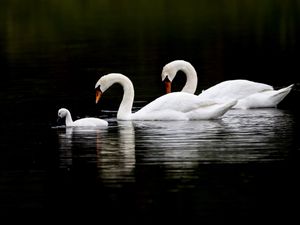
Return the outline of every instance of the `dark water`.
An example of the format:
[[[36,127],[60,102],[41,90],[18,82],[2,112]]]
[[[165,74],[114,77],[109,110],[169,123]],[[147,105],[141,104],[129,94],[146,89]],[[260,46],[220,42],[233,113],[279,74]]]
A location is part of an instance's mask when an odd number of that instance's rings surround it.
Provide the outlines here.
[[[188,224],[252,224],[278,222],[285,224],[296,223],[299,209],[299,109],[299,43],[300,1],[246,1],[231,0],[227,1],[138,1],[71,1],[5,0],[0,2],[0,64],[1,72],[0,93],[1,115],[0,168],[0,216],[25,214],[33,218],[43,215],[50,219],[66,218],[70,221],[96,219],[100,223],[105,221],[144,224],[153,224],[159,222],[178,222]],[[224,80],[238,78],[243,78],[270,84],[279,88],[295,83],[293,90],[276,109],[238,110],[229,111],[221,119],[209,121],[151,122],[121,122],[114,119],[121,97],[122,88],[115,86],[106,92],[99,105],[95,105],[94,85],[101,75],[112,72],[120,72],[130,77],[135,87],[135,110],[163,93],[160,75],[163,66],[174,59],[184,59],[194,64],[199,76],[198,92]],[[100,117],[109,121],[108,129],[67,129],[58,125],[56,121],[57,110],[61,107],[67,107],[75,119],[89,116]],[[174,88],[179,90],[185,80],[181,73],[174,82]]]

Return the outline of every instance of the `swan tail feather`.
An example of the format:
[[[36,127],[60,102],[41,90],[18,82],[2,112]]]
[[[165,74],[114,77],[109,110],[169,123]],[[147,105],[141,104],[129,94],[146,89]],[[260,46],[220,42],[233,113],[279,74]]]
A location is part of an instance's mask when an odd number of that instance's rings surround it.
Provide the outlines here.
[[[216,104],[206,107],[199,108],[195,110],[193,110],[187,113],[188,116],[190,120],[199,120],[212,119],[216,119],[222,116],[238,102],[235,100],[234,100],[221,104]]]
[[[293,84],[291,85],[290,85],[287,87],[280,89],[274,92],[276,93],[272,96],[272,99],[274,103],[275,106],[281,102],[290,92],[291,91],[293,86],[295,85]]]

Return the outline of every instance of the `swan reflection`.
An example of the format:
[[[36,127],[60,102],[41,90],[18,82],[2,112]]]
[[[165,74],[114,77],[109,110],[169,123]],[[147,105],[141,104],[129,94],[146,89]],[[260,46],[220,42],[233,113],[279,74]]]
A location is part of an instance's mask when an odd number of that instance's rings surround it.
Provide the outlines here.
[[[58,129],[59,145],[59,160],[60,168],[70,169],[73,167],[74,161],[82,159],[88,160],[87,164],[88,163],[94,163],[97,156],[97,150],[101,149],[102,144],[102,140],[106,137],[106,129],[97,128],[77,127],[66,127],[64,128]]]
[[[98,158],[97,160],[99,173],[101,178],[105,180],[105,182],[113,184],[121,181],[126,182],[133,182],[134,178],[133,174],[135,166],[135,135],[133,126],[131,121],[118,121],[116,129],[117,132],[112,134],[103,141],[101,151],[98,151]]]
[[[115,183],[120,181],[129,182],[133,181],[132,173],[135,166],[135,148],[134,129],[131,122],[118,122],[118,124],[110,127],[109,129],[89,128],[71,128],[59,129],[58,132],[60,152],[60,167],[69,170],[76,167],[75,163],[81,162],[80,165],[82,168],[83,162],[89,167],[94,167],[97,172],[99,177],[106,183]]]
[[[292,129],[292,117],[287,113],[277,109],[261,109],[257,110],[230,110],[221,120],[199,121],[167,121],[155,122],[147,121],[135,122],[137,140],[136,143],[138,149],[146,149],[143,153],[143,160],[148,163],[154,163],[161,162],[173,167],[183,167],[196,165],[199,163],[239,163],[255,161],[264,161],[280,159],[286,152],[286,148],[281,146],[288,144],[291,137]],[[278,144],[278,139],[281,139],[280,144]]]
[[[114,125],[104,130],[99,129],[87,130],[70,128],[59,130],[60,154],[60,168],[72,168],[79,158],[94,166],[100,179],[107,185],[118,185],[123,182],[134,182],[136,165],[141,166],[155,165],[165,169],[167,176],[195,176],[194,172],[200,164],[212,163],[216,164],[262,162],[284,159],[287,155],[288,147],[293,139],[293,117],[288,112],[276,109],[261,109],[257,110],[231,110],[221,119],[215,120],[193,121],[114,121]]]
[[[186,171],[198,165],[199,160],[203,159],[203,155],[201,155],[201,147],[203,142],[211,140],[223,130],[224,128],[221,120],[205,120],[203,121],[159,121],[161,122],[153,121],[135,121],[134,125],[136,129],[136,135],[137,139],[136,142],[137,154],[139,153],[141,163],[148,164],[161,164],[170,169],[173,169]]]

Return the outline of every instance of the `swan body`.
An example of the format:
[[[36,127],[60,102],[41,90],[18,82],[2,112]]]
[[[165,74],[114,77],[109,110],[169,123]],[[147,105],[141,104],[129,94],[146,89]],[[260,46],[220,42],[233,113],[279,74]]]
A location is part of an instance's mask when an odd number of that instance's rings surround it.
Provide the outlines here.
[[[225,81],[213,86],[199,94],[199,97],[203,99],[213,99],[217,101],[223,102],[231,100],[237,100],[237,104],[232,108],[242,108],[246,109],[253,108],[257,108],[276,107],[292,89],[293,84],[287,87],[278,90],[274,90],[272,86],[265,84],[242,79],[238,79],[236,80],[231,80]],[[194,68],[190,63],[183,60],[176,60],[169,63],[164,66],[161,76],[163,81],[166,80],[169,87],[171,82],[175,78],[176,74],[179,70],[183,71],[186,75],[187,79],[186,83],[181,92],[195,93],[197,86],[197,74]],[[170,91],[170,87],[168,91],[166,92]]]
[[[247,109],[256,108],[272,108],[277,107],[277,106],[285,97],[291,90],[293,86],[293,84],[287,87],[279,89],[280,90],[268,90],[249,95],[245,98],[241,98],[234,107],[235,108]]]
[[[123,88],[123,97],[117,113],[117,119],[122,120],[187,120],[214,119],[220,117],[229,110],[232,106],[236,104],[235,100],[220,104],[210,100],[204,100],[192,94],[184,92],[175,92],[164,95],[154,100],[133,114],[132,109],[134,97],[134,88],[132,83],[128,77],[118,73],[113,73],[102,76],[95,85],[96,93],[96,103],[98,102],[102,94],[111,86],[116,83],[119,83]]]
[[[66,127],[104,127],[108,126],[108,122],[104,120],[97,118],[84,118],[73,121],[71,115],[70,111],[65,108],[62,108],[58,110],[58,117],[61,118],[66,118]]]

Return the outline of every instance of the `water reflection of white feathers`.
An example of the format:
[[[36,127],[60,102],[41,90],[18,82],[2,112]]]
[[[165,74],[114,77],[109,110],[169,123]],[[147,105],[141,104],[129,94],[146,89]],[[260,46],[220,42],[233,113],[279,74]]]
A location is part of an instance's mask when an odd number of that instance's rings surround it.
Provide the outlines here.
[[[275,109],[260,109],[258,110],[230,110],[221,120],[199,121],[164,121],[156,122],[146,121],[134,122],[136,130],[136,146],[137,150],[136,154],[142,155],[144,163],[153,164],[161,163],[175,169],[187,169],[196,166],[200,163],[244,163],[256,161],[261,161],[278,160],[286,154],[286,148],[282,145],[288,145],[291,132],[292,119],[289,114],[281,110]],[[278,135],[282,140],[278,146]]]
[[[101,151],[98,151],[98,168],[100,176],[106,183],[116,184],[119,182],[130,182],[134,181],[134,170],[136,161],[135,160],[135,133],[134,128],[131,121],[118,121],[116,129],[117,129],[117,133],[112,135],[107,136],[106,140],[103,141]]]
[[[135,166],[135,147],[134,130],[131,122],[118,122],[118,125],[112,126],[108,129],[91,128],[87,129],[79,128],[67,128],[59,131],[60,157],[60,168],[71,168],[73,163],[74,158],[73,153],[74,149],[80,148],[80,155],[77,154],[76,157],[85,157],[85,159],[90,161],[90,164],[95,163],[100,177],[105,183],[131,182],[134,178],[133,174]]]
[[[72,129],[74,128],[63,128],[58,130],[58,134],[59,150],[59,167],[69,169],[72,165]]]
[[[72,166],[73,150],[81,147],[81,154],[85,151],[95,152],[94,157],[99,176],[104,183],[111,185],[118,185],[123,182],[133,182],[135,178],[135,171],[136,165],[153,165],[165,168],[167,173],[172,176],[192,175],[194,171],[200,164],[217,163],[238,163],[263,162],[282,159],[287,156],[288,147],[293,139],[293,116],[286,111],[275,109],[260,109],[256,110],[230,110],[221,119],[215,120],[193,121],[114,121],[115,125],[106,130],[92,130],[88,131],[73,129],[65,129],[65,132],[59,132],[60,142],[60,160],[61,167],[68,167]]]
[[[107,131],[106,129],[89,127],[66,127],[62,129],[58,129],[59,143],[59,148],[60,150],[59,155],[60,163],[59,161],[60,168],[64,168],[69,169],[72,167],[74,158],[75,157],[73,154],[74,149],[81,149],[80,154],[75,156],[88,159],[92,162],[95,162],[95,158],[99,149],[101,149],[101,143],[105,136]]]
[[[159,164],[163,165],[169,169],[186,171],[193,168],[198,165],[199,160],[203,159],[200,149],[203,141],[212,140],[213,137],[224,129],[220,120],[205,120],[201,121],[135,121],[134,125],[136,129],[136,134],[137,138],[136,143],[137,150],[136,154],[139,154],[141,163],[148,164]]]

